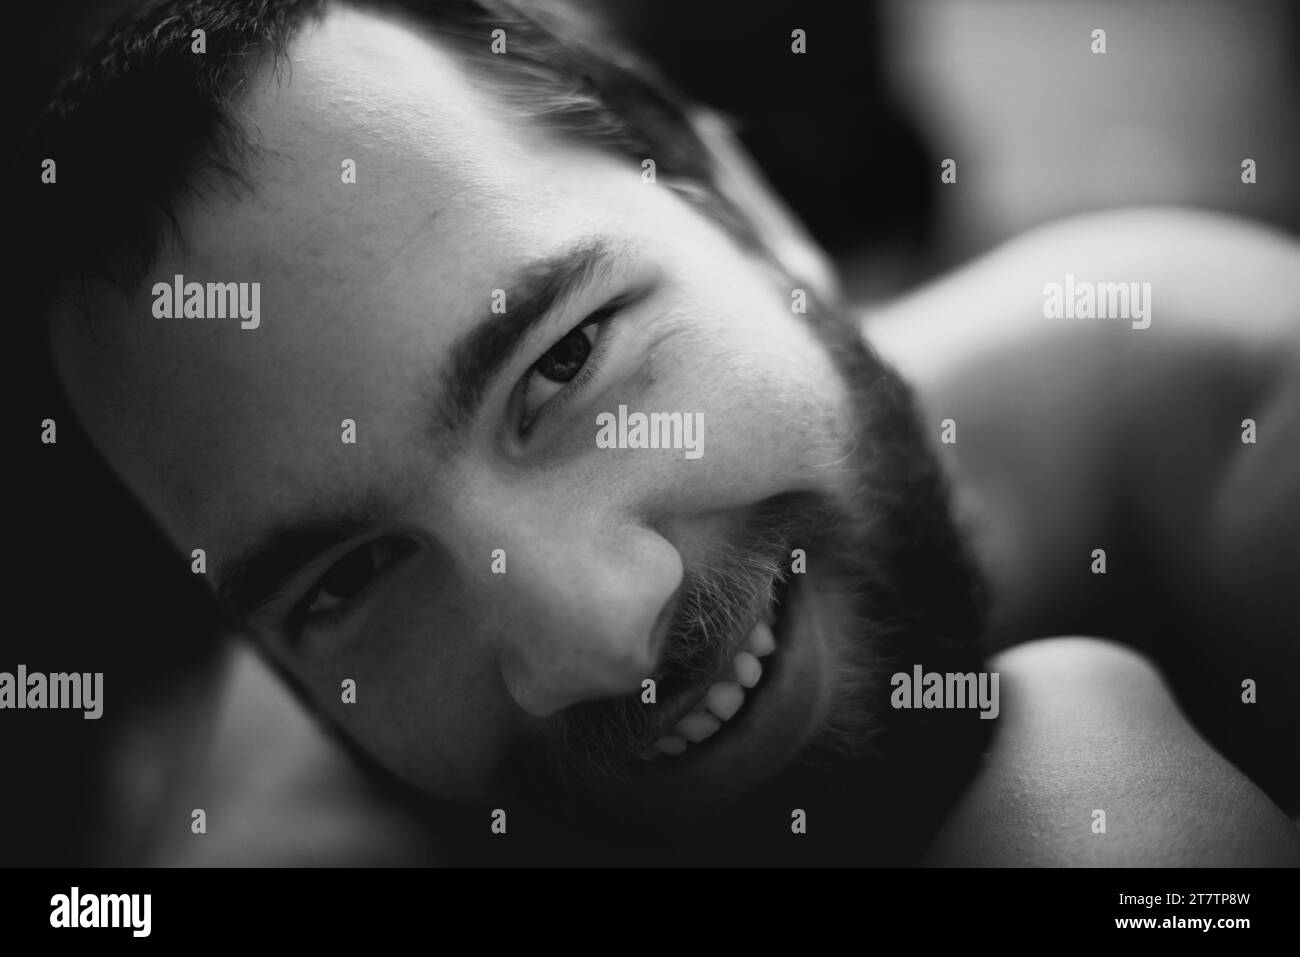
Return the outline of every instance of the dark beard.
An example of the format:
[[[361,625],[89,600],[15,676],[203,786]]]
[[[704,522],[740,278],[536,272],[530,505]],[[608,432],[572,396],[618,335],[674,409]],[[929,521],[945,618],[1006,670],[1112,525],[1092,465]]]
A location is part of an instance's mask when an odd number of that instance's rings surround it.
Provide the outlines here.
[[[850,320],[816,304],[807,317],[850,390],[855,432],[839,469],[847,471],[853,496],[785,495],[762,502],[740,521],[734,534],[685,576],[666,652],[660,693],[703,686],[734,653],[733,639],[787,580],[791,547],[804,547],[828,573],[837,600],[834,692],[828,716],[817,737],[794,762],[756,791],[715,804],[661,812],[626,799],[643,763],[636,755],[664,731],[638,697],[583,703],[555,717],[543,748],[534,743],[505,762],[501,793],[511,795],[511,837],[469,851],[488,860],[627,863],[912,863],[973,769],[991,729],[974,711],[892,710],[887,705],[888,675],[920,663],[928,670],[969,672],[981,668],[975,642],[983,627],[983,586],[953,520],[942,469],[922,434],[909,388],[867,346]],[[809,814],[808,832],[796,838],[790,828],[794,808]]]

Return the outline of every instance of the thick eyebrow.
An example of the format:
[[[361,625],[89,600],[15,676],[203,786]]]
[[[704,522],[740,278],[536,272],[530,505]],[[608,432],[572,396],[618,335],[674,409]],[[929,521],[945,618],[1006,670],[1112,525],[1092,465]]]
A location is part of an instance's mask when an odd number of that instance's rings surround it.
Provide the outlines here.
[[[321,554],[375,527],[384,517],[376,502],[368,502],[355,509],[339,512],[326,509],[310,512],[274,527],[258,537],[253,544],[219,567],[216,577],[216,596],[219,606],[238,622],[243,623],[278,594],[296,573]]]
[[[527,265],[513,282],[503,288],[506,294],[506,312],[500,313],[488,312],[454,342],[449,350],[438,404],[443,426],[450,432],[462,431],[478,413],[485,395],[531,334],[547,319],[556,307],[576,295],[595,280],[610,273],[624,254],[620,247],[607,237],[596,236],[583,239],[558,254]]]

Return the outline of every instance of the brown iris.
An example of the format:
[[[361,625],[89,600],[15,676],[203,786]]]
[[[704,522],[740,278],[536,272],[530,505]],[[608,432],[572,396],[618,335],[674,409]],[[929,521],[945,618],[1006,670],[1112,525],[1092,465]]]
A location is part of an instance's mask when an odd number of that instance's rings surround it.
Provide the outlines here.
[[[580,328],[574,328],[539,359],[535,366],[535,372],[547,379],[561,383],[567,383],[578,373],[589,357],[591,350],[591,342]]]

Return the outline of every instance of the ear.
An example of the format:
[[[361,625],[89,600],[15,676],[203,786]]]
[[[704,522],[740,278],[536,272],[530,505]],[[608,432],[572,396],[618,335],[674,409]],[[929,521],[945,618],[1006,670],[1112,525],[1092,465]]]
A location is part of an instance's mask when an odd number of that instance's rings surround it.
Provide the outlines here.
[[[807,285],[822,300],[833,303],[842,302],[842,292],[833,264],[796,216],[783,202],[736,137],[727,121],[719,114],[706,108],[696,107],[691,111],[691,121],[702,141],[716,169],[718,187],[728,200],[748,216],[759,237],[791,276]]]

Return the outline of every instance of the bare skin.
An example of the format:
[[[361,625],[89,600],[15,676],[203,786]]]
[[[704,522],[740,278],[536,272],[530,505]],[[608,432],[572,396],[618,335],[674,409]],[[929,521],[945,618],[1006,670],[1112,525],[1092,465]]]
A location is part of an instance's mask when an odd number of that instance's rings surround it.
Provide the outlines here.
[[[994,657],[989,666],[1002,674],[1004,711],[999,720],[995,743],[982,768],[932,844],[925,863],[938,866],[1293,866],[1300,861],[1300,833],[1264,793],[1207,744],[1183,718],[1156,668],[1128,648],[1094,639],[1065,638],[1025,643]]]
[[[201,542],[214,569],[225,568],[265,531],[309,506],[383,497],[384,518],[309,560],[247,627],[377,759],[416,786],[450,800],[489,801],[494,761],[551,715],[578,701],[635,692],[652,668],[664,610],[688,565],[742,507],[792,489],[832,490],[845,400],[821,347],[789,312],[788,289],[666,189],[646,190],[634,168],[510,118],[436,43],[373,16],[342,10],[299,40],[290,85],[257,84],[245,110],[276,159],[257,170],[258,194],[185,209],[182,245],[164,250],[156,274],[265,281],[263,326],[249,333],[220,323],[150,322],[150,295],[112,303],[93,343],[73,322],[56,327],[55,350],[75,408],[105,456],[151,511],[183,556]],[[1175,640],[1237,702],[1241,678],[1259,674],[1271,702],[1283,705],[1296,645],[1278,635],[1300,612],[1280,576],[1300,565],[1278,506],[1295,498],[1296,459],[1274,435],[1296,422],[1294,328],[1294,246],[1229,224],[1153,218],[1155,232],[1126,252],[1114,244],[1138,235],[1120,220],[1068,227],[998,255],[893,307],[869,325],[869,336],[917,387],[935,438],[942,417],[958,420],[959,443],[942,447],[999,601],[990,649],[1048,634],[1103,633],[1142,644],[1153,622],[1190,595],[1233,623],[1235,640]],[[1127,864],[1149,860],[1165,768],[1146,731],[1175,734],[1198,769],[1178,818],[1204,820],[1230,807],[1250,812],[1221,823],[1228,837],[1175,845],[1184,862],[1258,859],[1258,849],[1295,839],[1287,820],[1184,725],[1138,658],[1086,643],[1068,653],[1114,681],[1061,677],[1053,660],[1016,650],[999,659],[1017,691],[1007,726],[954,823],[960,834],[994,833],[1007,814],[999,788],[1008,770],[1050,783],[1078,725],[1057,709],[1062,681],[1093,696],[1103,728],[1124,729],[1119,762],[1099,753],[1067,770],[1124,797],[1110,844]],[[607,235],[626,256],[531,340],[456,443],[429,443],[429,377],[498,286],[509,286],[521,263],[590,235]],[[708,453],[693,472],[674,454],[638,458],[598,453],[581,427],[598,407],[589,394],[551,412],[530,445],[506,440],[515,384],[545,349],[593,310],[632,287],[651,295],[624,319],[597,386],[601,400],[702,410],[710,424]],[[288,613],[341,558],[385,534],[419,544],[349,619],[291,634]],[[1041,319],[1041,286],[1070,272],[1154,282],[1153,327],[1139,332]],[[773,737],[733,748],[737,774],[796,749],[834,670],[795,626],[792,647],[805,649],[797,686],[771,697]],[[728,186],[793,274],[825,277],[818,252],[725,140],[714,137]],[[1057,827],[1062,838],[1045,849],[1032,833],[1004,834],[1010,857],[1093,860],[1094,846],[1073,844],[1079,809],[1044,787],[1017,814]],[[1277,755],[1293,745],[1296,722],[1259,704],[1265,727],[1226,725],[1227,739]],[[1098,605],[1088,569],[1092,547],[1108,547],[1111,583],[1158,575],[1161,592],[1120,588]],[[987,845],[958,838],[942,844],[936,862],[977,861]],[[349,710],[337,693],[341,677],[356,677],[367,707]],[[344,415],[362,424],[362,455],[337,440]],[[358,155],[358,189],[339,188],[338,157]],[[1259,422],[1260,444],[1241,448],[1235,422],[1250,415]],[[500,545],[512,556],[509,577],[492,578],[487,556]],[[1270,556],[1269,575],[1244,578],[1251,554]],[[1171,420],[1164,408],[1195,399],[1205,408]],[[1213,276],[1236,276],[1231,292],[1200,288]],[[1223,317],[1252,315],[1248,331]],[[1128,673],[1137,684],[1110,695]],[[1104,621],[1079,613],[1104,606]]]
[[[1300,564],[1296,511],[1300,478],[1300,254],[1293,241],[1263,228],[1192,211],[1140,210],[1087,217],[1032,233],[882,311],[866,323],[867,336],[915,384],[930,421],[957,420],[958,442],[938,444],[996,597],[989,649],[1007,648],[1034,636],[1088,629],[1125,642],[1162,663],[1178,680],[1160,676],[1150,659],[1091,641],[1033,642],[996,655],[1011,706],[989,761],[931,851],[933,864],[1293,864],[1300,859],[1296,830],[1264,793],[1228,762],[1254,771],[1275,802],[1296,813],[1300,597],[1285,582]],[[1138,331],[1122,320],[1044,320],[1039,288],[1071,272],[1082,278],[1150,281],[1154,287],[1152,327]],[[1123,794],[1123,814],[1110,813],[1106,840],[1081,824]],[[1246,677],[1271,690],[1268,710],[1241,701]],[[1243,445],[1241,420],[1248,417],[1268,440]],[[1092,549],[1107,550],[1108,578],[1092,575]],[[1023,841],[1026,820],[1034,822],[1034,843]]]
[[[1300,478],[1300,249],[1281,234],[1222,217],[1177,210],[1140,210],[1091,216],[1031,233],[869,320],[868,336],[916,386],[930,420],[957,419],[959,442],[939,445],[996,596],[995,620],[987,638],[991,651],[1038,635],[1085,632],[1119,639],[1151,655],[1169,675],[1182,705],[1231,760],[1259,775],[1275,800],[1294,815],[1300,796],[1300,683],[1300,596],[1289,583],[1300,566],[1297,508]],[[1154,306],[1152,327],[1139,331],[1123,320],[1042,318],[1039,288],[1070,273],[1086,278],[1150,281]],[[1105,548],[1109,565],[1105,577],[1091,572],[1094,548]],[[1242,703],[1244,679],[1258,683],[1260,704]],[[1256,444],[1241,442],[1243,419],[1255,420]]]

